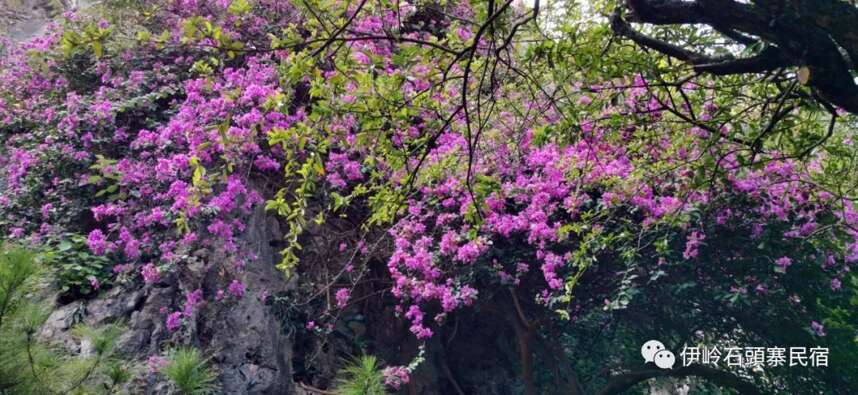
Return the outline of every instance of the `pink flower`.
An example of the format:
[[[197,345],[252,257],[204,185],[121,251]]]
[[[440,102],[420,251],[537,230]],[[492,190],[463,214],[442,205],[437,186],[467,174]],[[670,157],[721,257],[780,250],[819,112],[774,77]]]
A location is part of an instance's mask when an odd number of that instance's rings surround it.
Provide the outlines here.
[[[186,300],[183,309],[183,315],[187,316],[191,316],[195,310],[202,302],[203,295],[201,289],[197,289],[186,296]]]
[[[785,257],[778,258],[775,262],[775,263],[782,271],[786,271],[787,268],[793,263],[791,259],[789,257],[783,256]]]
[[[339,308],[344,308],[348,303],[350,297],[350,293],[349,289],[345,288],[340,288],[335,294],[336,303]]]
[[[457,27],[456,31],[455,32],[457,36],[461,41],[466,42],[470,40],[472,36],[472,32],[468,28],[459,26],[461,27]]]
[[[456,259],[464,263],[472,263],[481,255],[485,248],[476,242],[472,241],[460,247],[456,256]]]
[[[10,237],[13,238],[22,238],[25,232],[23,228],[19,227],[15,227],[10,230]]]
[[[836,291],[837,290],[841,289],[842,283],[841,285],[841,280],[837,278],[833,278],[831,281],[830,285],[831,289]]]
[[[173,312],[167,316],[166,322],[166,326],[169,331],[175,331],[181,326],[181,322],[182,312]]]
[[[141,274],[146,284],[151,284],[160,281],[160,271],[154,264],[150,263],[145,265],[141,268]]]
[[[90,276],[88,280],[89,280],[90,286],[91,286],[93,290],[99,290],[100,286],[100,284],[97,278],[93,276]]]
[[[816,321],[812,321],[811,324],[811,328],[813,332],[816,336],[824,337],[826,334],[824,326]]]
[[[229,293],[233,296],[240,299],[244,296],[246,290],[246,286],[241,282],[235,279],[229,284],[228,289]]]
[[[364,53],[360,51],[356,51],[352,53],[352,55],[353,59],[357,62],[366,65],[371,63],[371,61],[369,57]]]
[[[87,244],[90,249],[93,253],[97,255],[101,255],[105,253],[109,246],[103,233],[99,229],[95,229],[88,235]]]
[[[41,212],[42,218],[43,220],[47,220],[50,216],[50,212],[53,207],[54,206],[50,203],[45,203],[41,208]]]
[[[264,155],[259,155],[254,161],[254,166],[258,169],[264,171],[275,171],[280,169],[280,164],[275,160],[269,157]]]
[[[683,257],[686,259],[692,259],[697,257],[699,253],[699,247],[704,239],[706,235],[696,230],[691,232],[688,237],[685,250],[683,253]]]
[[[394,388],[395,389],[399,389],[401,385],[409,383],[409,372],[407,368],[402,366],[392,366],[384,369],[382,373],[385,378],[385,384]]]
[[[169,365],[169,360],[160,356],[156,355],[151,355],[147,360],[147,367],[150,374],[155,374],[168,365]]]
[[[444,255],[448,256],[452,254],[456,251],[458,247],[456,243],[459,235],[452,231],[447,231],[442,237],[440,243],[440,252]]]

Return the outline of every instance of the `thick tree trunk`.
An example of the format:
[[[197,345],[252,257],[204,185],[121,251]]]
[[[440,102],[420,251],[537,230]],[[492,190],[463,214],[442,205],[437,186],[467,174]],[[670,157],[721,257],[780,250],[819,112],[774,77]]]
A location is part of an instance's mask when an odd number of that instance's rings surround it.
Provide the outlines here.
[[[525,395],[536,395],[537,391],[533,378],[533,365],[531,344],[534,334],[534,324],[526,318],[515,292],[511,288],[510,293],[514,309],[511,314],[510,320],[514,328],[518,344],[521,368],[521,377],[524,387],[524,391]]]
[[[524,385],[524,391],[525,395],[536,395],[537,393],[533,378],[533,366],[531,344],[533,333],[532,329],[524,326],[517,317],[513,317],[514,326],[519,350],[521,369],[521,378]]]

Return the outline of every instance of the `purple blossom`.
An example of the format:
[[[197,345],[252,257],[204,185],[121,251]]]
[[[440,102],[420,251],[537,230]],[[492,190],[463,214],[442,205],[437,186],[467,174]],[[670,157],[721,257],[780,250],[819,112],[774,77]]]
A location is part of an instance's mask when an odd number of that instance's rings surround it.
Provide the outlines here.
[[[171,313],[167,316],[166,321],[166,326],[169,331],[176,331],[182,324],[182,312],[176,312]]]
[[[473,35],[471,31],[468,28],[459,26],[461,27],[457,27],[455,32],[457,37],[462,41],[465,42],[469,41]]]
[[[201,289],[197,289],[192,292],[186,295],[185,303],[183,309],[183,316],[191,316],[199,305],[202,303],[203,295]]]
[[[101,230],[96,229],[91,231],[87,239],[87,244],[89,248],[94,254],[99,255],[103,255],[110,246]]]
[[[342,308],[346,307],[350,298],[350,290],[346,288],[342,288],[336,291],[335,296],[337,307]]]
[[[239,281],[234,279],[228,286],[228,290],[231,295],[236,298],[241,298],[245,295],[246,288],[245,284]]]
[[[160,270],[154,264],[150,263],[145,265],[141,268],[141,274],[146,284],[152,284],[160,281]]]
[[[147,366],[149,374],[155,374],[160,372],[164,368],[170,364],[169,360],[160,356],[156,355],[151,355],[147,360]]]
[[[97,278],[93,276],[90,276],[88,279],[91,287],[93,290],[97,290],[100,288],[100,284]]]
[[[692,259],[697,257],[699,253],[699,248],[703,243],[704,238],[705,240],[705,235],[699,231],[695,230],[690,233],[686,242],[685,250],[683,253],[683,258],[688,259]]]
[[[45,220],[49,219],[50,215],[50,211],[52,210],[53,206],[51,203],[45,203],[41,208],[41,215],[43,220]]]
[[[779,258],[775,260],[775,264],[779,267],[781,271],[786,271],[787,268],[793,263],[791,258],[785,256]]]
[[[269,156],[261,155],[254,160],[254,166],[258,169],[264,171],[275,171],[281,168],[281,164]]]
[[[471,241],[460,247],[457,252],[456,259],[464,263],[473,263],[482,253],[486,248],[479,243],[474,241]]]
[[[824,325],[823,325],[816,321],[812,321],[811,324],[811,328],[813,333],[817,336],[823,337],[826,336]]]
[[[408,384],[410,377],[409,378],[410,372],[406,367],[400,366],[391,366],[386,368],[381,372],[385,378],[385,384],[393,388],[398,390],[403,384]]]
[[[369,57],[364,53],[360,51],[354,51],[353,53],[352,51],[352,56],[355,61],[361,64],[367,65],[371,63],[371,61]]]
[[[830,288],[835,291],[840,290],[842,286],[841,280],[838,278],[833,278],[830,283]]]

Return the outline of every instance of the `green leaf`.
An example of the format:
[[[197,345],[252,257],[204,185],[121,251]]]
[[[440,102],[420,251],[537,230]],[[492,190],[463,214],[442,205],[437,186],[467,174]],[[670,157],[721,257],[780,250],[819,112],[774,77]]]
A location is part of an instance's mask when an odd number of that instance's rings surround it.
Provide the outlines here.
[[[251,10],[251,7],[247,0],[233,0],[228,8],[228,12],[234,15],[241,15],[247,13]]]

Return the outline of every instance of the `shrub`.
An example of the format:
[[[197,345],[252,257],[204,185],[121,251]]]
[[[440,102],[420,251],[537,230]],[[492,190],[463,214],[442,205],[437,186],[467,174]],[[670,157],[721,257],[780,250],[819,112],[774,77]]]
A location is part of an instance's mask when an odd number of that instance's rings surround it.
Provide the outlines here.
[[[56,282],[64,298],[76,299],[82,297],[91,296],[97,293],[97,290],[109,283],[111,272],[111,260],[105,256],[94,255],[89,250],[86,243],[86,238],[77,234],[67,234],[62,238],[49,243],[50,251],[46,254],[49,258],[50,264],[56,271]]]

